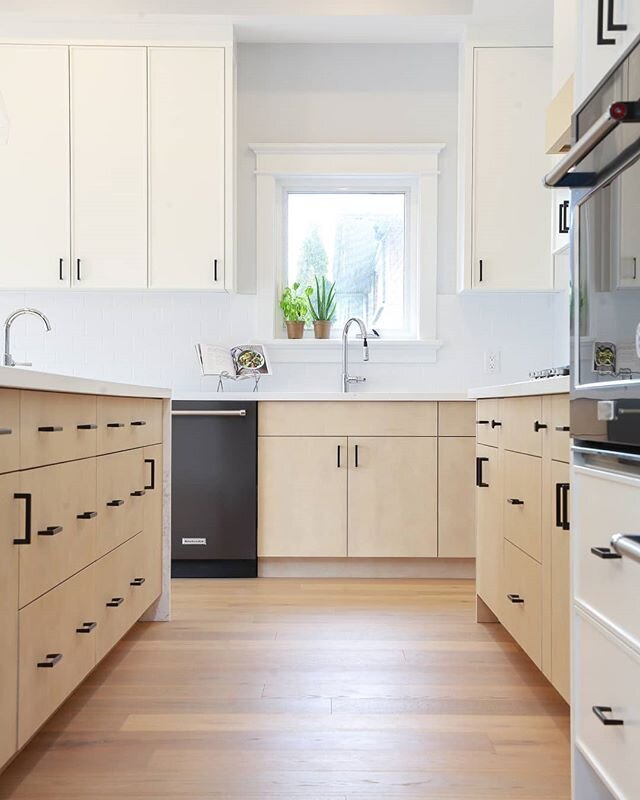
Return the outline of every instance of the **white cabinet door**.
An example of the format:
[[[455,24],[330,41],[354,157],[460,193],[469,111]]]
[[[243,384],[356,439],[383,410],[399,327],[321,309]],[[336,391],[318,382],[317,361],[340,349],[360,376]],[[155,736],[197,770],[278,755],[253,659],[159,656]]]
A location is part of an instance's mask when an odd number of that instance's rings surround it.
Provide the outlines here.
[[[149,180],[150,286],[158,288],[196,288],[224,290],[224,142],[225,124],[224,91],[224,50],[220,48],[177,48],[151,47],[149,53]]]
[[[542,179],[551,162],[545,154],[545,112],[551,96],[551,47],[508,48],[476,48],[474,54],[473,185],[473,208],[472,287],[483,290],[548,290],[553,286],[549,221],[551,193],[543,187]]]
[[[79,287],[143,287],[147,285],[147,85],[146,52],[145,47],[73,46],[70,52],[71,82],[72,233],[73,284]]]
[[[68,48],[64,46],[16,45],[0,45],[0,91],[9,124],[8,142],[0,145],[0,288],[53,288],[69,286],[69,109]]]

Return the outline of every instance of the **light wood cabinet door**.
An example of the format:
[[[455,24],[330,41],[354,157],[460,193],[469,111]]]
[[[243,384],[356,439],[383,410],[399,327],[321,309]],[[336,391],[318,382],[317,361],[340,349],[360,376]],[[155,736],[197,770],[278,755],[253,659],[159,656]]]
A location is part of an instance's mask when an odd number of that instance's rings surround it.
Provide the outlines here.
[[[354,557],[436,557],[438,553],[437,534],[437,439],[433,437],[382,437],[349,437],[348,532],[348,555]]]
[[[144,448],[144,461],[146,472],[144,511],[144,523],[142,536],[145,544],[143,560],[145,583],[145,589],[143,594],[146,604],[141,613],[160,595],[162,589],[163,541],[163,449],[162,444]]]
[[[476,404],[476,437],[478,444],[497,447],[499,443],[499,436],[501,428],[501,423],[499,405],[500,401],[496,398],[478,400]]]
[[[19,469],[20,451],[19,420],[20,416],[19,391],[8,389],[0,389],[0,472],[7,472]]]
[[[20,492],[20,479],[18,474],[9,474],[0,476],[0,519],[2,523],[0,527],[0,611],[10,611],[17,614],[18,602],[19,572],[19,556],[20,546],[15,541],[26,541],[25,530],[26,520],[25,515],[27,498],[16,498],[15,494]]]
[[[551,411],[550,429],[551,451],[551,458],[556,461],[560,461],[569,463],[570,459],[570,454],[569,395],[554,395],[549,398]]]
[[[93,564],[19,611],[19,684],[18,744],[22,746],[75,688],[96,663],[97,612],[95,603],[94,570]]]
[[[0,768],[17,751],[17,706],[18,684],[18,625],[17,610],[8,611],[0,610]]]
[[[542,460],[537,457],[506,451],[503,453],[504,473],[504,496],[503,503],[504,525],[504,537],[539,562],[542,562]]]
[[[518,548],[505,539],[504,544],[504,563],[502,589],[504,594],[503,613],[501,620],[509,632],[537,666],[541,669],[542,653],[542,577],[540,564]]]
[[[72,219],[72,283],[79,288],[113,287],[130,288],[147,286],[147,80],[146,47],[72,46],[70,50]]]
[[[258,551],[260,557],[343,557],[347,555],[347,437],[316,437],[292,436],[288,437],[259,437],[258,450]]]
[[[500,400],[501,426],[500,440],[501,446],[508,450],[538,456],[542,456],[545,437],[548,432],[549,423],[543,416],[542,398],[538,396],[528,396],[526,397],[508,398]]]
[[[570,587],[571,583],[570,570],[570,513],[569,491],[570,469],[568,464],[553,461],[551,465],[551,488],[553,495],[551,507],[555,510],[551,530],[551,679],[553,684],[568,703],[570,700],[570,630],[571,598]]]
[[[143,529],[146,492],[144,449],[136,449],[97,457],[98,556],[106,553],[132,537]]]
[[[148,51],[149,91],[149,176],[150,286],[158,288],[192,288],[224,290],[224,238],[225,162],[224,153],[225,121],[224,48],[150,47]]]
[[[476,450],[476,468],[477,472],[476,491],[476,589],[477,593],[497,616],[501,616],[501,610],[503,606],[502,583],[503,543],[503,508],[504,496],[502,484],[503,478],[501,464],[503,453],[496,448],[478,444]]]
[[[69,128],[68,47],[59,45],[3,44],[0,48],[0,84],[9,122],[8,141],[0,145],[0,289],[55,288],[69,286],[70,261]]]
[[[476,433],[476,413],[475,403],[471,401],[448,401],[446,402],[438,402],[438,436],[443,437],[475,437]]]
[[[20,548],[20,607],[24,606],[88,565],[97,557],[97,518],[98,512],[96,490],[96,460],[91,458],[20,472],[20,491],[29,495],[31,499],[31,543]]]
[[[475,482],[474,459],[476,445],[474,437],[440,437],[438,441],[438,557],[471,558],[475,557]]]
[[[162,441],[162,421],[163,407],[162,400],[145,398],[99,396],[97,400],[97,421],[98,427],[97,442],[98,454],[104,454],[156,444]]]

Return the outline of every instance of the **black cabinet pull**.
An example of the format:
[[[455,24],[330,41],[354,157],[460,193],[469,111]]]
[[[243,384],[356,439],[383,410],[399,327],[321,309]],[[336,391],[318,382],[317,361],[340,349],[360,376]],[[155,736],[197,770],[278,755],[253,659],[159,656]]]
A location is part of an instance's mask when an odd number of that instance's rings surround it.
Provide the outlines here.
[[[556,507],[556,527],[565,530],[570,530],[570,524],[568,520],[568,493],[570,486],[568,483],[556,483],[555,499]]]
[[[213,265],[214,269],[214,282],[218,282],[218,260],[214,259]]]
[[[479,282],[483,282],[483,259],[479,259]]]
[[[146,426],[146,421],[142,420],[135,420],[130,423],[131,426],[139,427],[144,426]]]
[[[9,435],[13,433],[12,429],[10,428],[0,428],[0,435]]]
[[[81,262],[80,258],[76,258],[76,277],[77,281],[81,281]]]
[[[81,627],[76,629],[76,633],[83,634],[87,634],[94,630],[97,626],[97,622],[84,622]]]
[[[12,542],[16,545],[31,545],[31,530],[32,508],[32,495],[29,493],[14,493],[14,499],[19,500],[25,500],[25,523],[24,538],[14,538]]]
[[[567,426],[557,426],[555,427],[555,431],[560,432],[570,432],[570,428],[567,424]]]
[[[478,425],[489,425],[491,421],[487,420],[477,420],[476,423]]]
[[[476,486],[480,488],[488,488],[489,484],[483,481],[483,463],[488,462],[490,458],[486,457],[476,457]]]
[[[144,584],[146,579],[143,577],[136,577],[130,582],[130,586],[138,587],[143,585]]]
[[[341,468],[341,445],[337,445],[337,468]]]
[[[78,424],[77,427],[78,430],[96,430],[98,426],[96,425],[98,424],[90,423],[84,423],[82,424]]]
[[[569,233],[568,214],[569,206],[569,202],[570,201],[566,200],[559,204],[559,221],[558,232],[561,234],[565,234]]]
[[[507,498],[507,503],[513,505],[524,505],[524,501],[520,499],[516,498]]]
[[[540,431],[541,430],[547,429],[547,424],[541,423],[537,420],[534,423],[534,430],[536,433]]]
[[[37,535],[42,536],[53,536],[58,534],[63,531],[63,526],[48,526],[46,529],[37,531]]]
[[[58,653],[48,654],[46,656],[47,660],[37,663],[37,668],[52,668],[56,666],[63,658],[62,654]]]
[[[132,492],[131,491],[130,496],[135,497],[141,497],[145,495],[146,494],[146,490],[136,490]]]
[[[125,427],[124,423],[112,422],[111,423],[107,423],[106,427],[109,428],[123,428]]]
[[[77,515],[77,519],[82,520],[88,520],[97,517],[97,512],[95,511],[88,511],[84,512],[81,512],[83,513]]]
[[[608,547],[594,547],[596,546],[590,548],[590,552],[601,559],[606,560],[620,559],[623,557],[621,555],[612,550]]]
[[[64,276],[63,269],[64,260],[63,258],[59,258],[59,280],[64,280]]]
[[[595,715],[601,722],[604,726],[620,726],[624,725],[624,720],[605,716],[607,714],[612,713],[612,708],[607,706],[592,706],[592,710]]]
[[[605,36],[604,0],[598,0],[597,17],[597,45],[615,45],[618,41],[613,37]],[[608,0],[608,4],[606,26],[606,32],[627,31],[627,25],[623,23],[614,23],[614,0]]]
[[[118,607],[123,604],[125,598],[121,597],[115,597],[106,603],[106,607]]]
[[[359,466],[359,445],[356,444],[355,447],[354,451],[355,457],[355,467],[358,468]]]
[[[115,500],[108,501],[106,505],[109,507],[119,507],[125,504],[125,500],[121,499],[113,499]]]
[[[61,426],[42,426],[38,427],[38,432],[61,432],[63,431],[63,427]]]
[[[517,594],[510,593],[506,595],[510,602],[514,604],[524,604],[524,599],[518,594]]]
[[[144,459],[144,463],[150,464],[151,468],[151,477],[150,484],[143,487],[147,490],[155,490],[155,463],[156,465],[155,459],[151,458],[152,459]]]
[[[491,428],[494,429],[497,427],[501,427],[502,425],[503,424],[499,421],[493,420],[492,418],[491,423]]]

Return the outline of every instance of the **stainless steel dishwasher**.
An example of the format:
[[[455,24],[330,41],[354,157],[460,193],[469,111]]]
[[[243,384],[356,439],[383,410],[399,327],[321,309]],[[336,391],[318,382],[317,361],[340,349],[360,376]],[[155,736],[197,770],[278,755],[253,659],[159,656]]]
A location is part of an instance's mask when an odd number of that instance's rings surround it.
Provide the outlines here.
[[[216,401],[174,401],[172,407],[172,577],[244,578],[257,576],[257,402]]]

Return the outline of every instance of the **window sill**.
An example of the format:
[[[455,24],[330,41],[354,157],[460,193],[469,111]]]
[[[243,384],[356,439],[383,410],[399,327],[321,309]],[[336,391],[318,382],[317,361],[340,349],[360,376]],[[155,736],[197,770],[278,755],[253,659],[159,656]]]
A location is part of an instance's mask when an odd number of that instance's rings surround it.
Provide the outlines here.
[[[341,357],[342,343],[341,339],[318,340],[310,338],[296,340],[278,339],[265,342],[272,363],[338,363]],[[437,359],[437,352],[443,344],[441,340],[394,340],[369,337],[369,346],[370,362],[382,364],[409,363],[435,363]],[[357,359],[361,348],[361,339],[349,338],[349,355]]]

